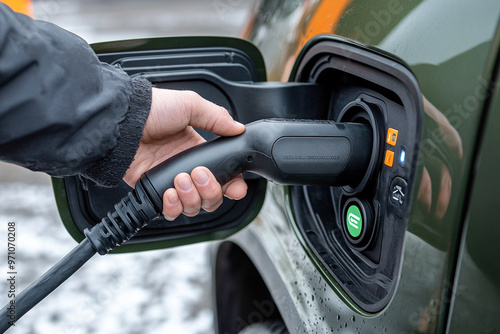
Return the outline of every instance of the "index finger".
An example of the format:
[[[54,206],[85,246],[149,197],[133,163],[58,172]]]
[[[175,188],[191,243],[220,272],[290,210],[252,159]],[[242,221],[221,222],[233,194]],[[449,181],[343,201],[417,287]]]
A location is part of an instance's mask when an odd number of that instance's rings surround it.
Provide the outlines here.
[[[190,116],[189,125],[201,129],[207,130],[221,136],[232,136],[240,134],[245,131],[245,126],[233,119],[226,109],[211,102],[203,98],[196,93],[191,100],[188,111]]]

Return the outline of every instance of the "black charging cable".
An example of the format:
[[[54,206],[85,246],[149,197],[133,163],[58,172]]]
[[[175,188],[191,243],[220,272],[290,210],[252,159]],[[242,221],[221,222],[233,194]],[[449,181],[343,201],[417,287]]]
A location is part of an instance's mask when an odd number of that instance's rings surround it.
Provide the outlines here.
[[[138,183],[135,190],[131,192],[114,207],[114,211],[108,213],[102,221],[90,229],[85,230],[86,238],[68,254],[0,310],[0,333],[4,333],[9,328],[27,312],[36,305],[72,275],[91,258],[97,253],[103,255],[130,239],[150,221],[158,215],[143,189],[142,185]]]
[[[4,332],[32,308],[73,274],[96,253],[103,255],[130,239],[148,223],[162,212],[162,196],[167,189],[173,187],[173,181],[176,175],[182,172],[189,172],[199,165],[205,166],[211,170],[219,183],[224,184],[243,171],[251,171],[279,184],[350,186],[355,186],[373,173],[371,160],[376,159],[378,144],[370,126],[365,124],[349,123],[337,123],[330,121],[320,121],[271,119],[258,121],[248,124],[244,133],[234,137],[221,137],[213,141],[196,146],[169,159],[144,174],[131,192],[114,207],[114,211],[109,213],[97,225],[84,231],[86,238],[66,256],[36,281],[3,307],[0,311],[0,332]]]

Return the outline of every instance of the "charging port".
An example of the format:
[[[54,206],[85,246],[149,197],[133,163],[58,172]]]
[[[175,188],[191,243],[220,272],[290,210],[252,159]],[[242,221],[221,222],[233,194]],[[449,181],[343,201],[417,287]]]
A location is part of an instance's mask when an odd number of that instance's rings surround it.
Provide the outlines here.
[[[375,104],[364,102],[361,98],[347,104],[342,110],[337,118],[337,122],[348,122],[365,124],[369,125],[372,131],[372,136],[373,140],[372,145],[372,152],[370,162],[364,178],[357,185],[353,186],[348,185],[343,187],[346,194],[354,194],[360,192],[365,188],[372,177],[375,173],[379,164],[380,146],[380,135],[379,122],[377,120],[382,114],[380,107]]]
[[[345,106],[338,115],[337,122],[343,122],[358,123],[368,125],[372,132],[372,139],[371,158],[366,173],[361,181],[357,184],[353,186],[349,185],[342,187],[342,193],[339,192],[340,203],[340,222],[343,233],[346,240],[352,247],[358,251],[363,251],[370,247],[376,233],[377,217],[371,201],[369,188],[373,186],[372,177],[378,173],[380,162],[379,158],[380,154],[381,138],[381,122],[383,105],[367,102],[359,98]],[[371,258],[376,261],[378,258],[377,254]],[[368,193],[367,197],[364,193]]]

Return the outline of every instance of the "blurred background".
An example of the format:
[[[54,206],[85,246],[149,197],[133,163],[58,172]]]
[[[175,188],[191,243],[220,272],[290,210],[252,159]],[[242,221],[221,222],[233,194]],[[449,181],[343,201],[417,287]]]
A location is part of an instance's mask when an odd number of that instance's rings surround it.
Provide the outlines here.
[[[197,334],[212,333],[211,286],[207,243],[167,250],[94,257],[71,278],[21,319],[8,333],[49,333],[53,334],[128,333],[184,333]],[[33,0],[33,13],[36,18],[54,23],[79,35],[90,43],[122,39],[157,36],[188,35],[215,35],[238,36],[255,1],[231,0],[171,0],[167,1],[153,0],[134,1],[130,0],[111,1],[85,0],[53,0],[39,1]],[[19,167],[0,162],[0,246],[0,252],[7,253],[7,222],[15,222],[17,231],[16,267],[17,273],[17,293],[25,288],[77,245],[64,228],[58,215],[49,178],[46,174],[32,172]],[[7,303],[7,265],[5,255],[3,264],[0,260],[0,273],[6,277],[0,280],[0,304]]]

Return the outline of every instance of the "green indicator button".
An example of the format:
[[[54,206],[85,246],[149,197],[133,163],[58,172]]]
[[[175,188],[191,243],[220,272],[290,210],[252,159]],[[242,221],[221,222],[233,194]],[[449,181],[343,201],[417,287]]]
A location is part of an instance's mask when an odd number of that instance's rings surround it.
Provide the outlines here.
[[[352,238],[356,238],[360,236],[363,228],[363,220],[362,215],[358,206],[353,204],[348,209],[346,215],[346,219],[347,229]]]

